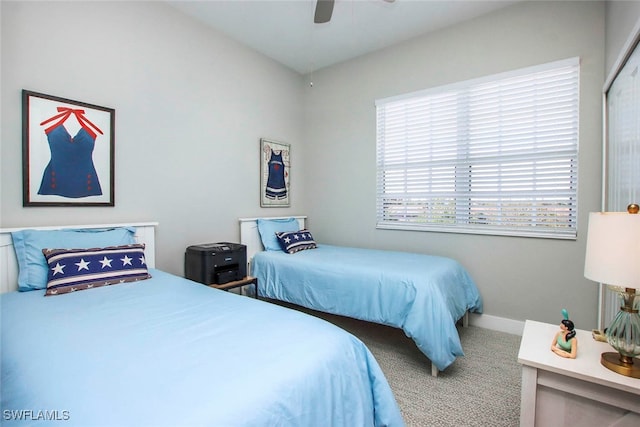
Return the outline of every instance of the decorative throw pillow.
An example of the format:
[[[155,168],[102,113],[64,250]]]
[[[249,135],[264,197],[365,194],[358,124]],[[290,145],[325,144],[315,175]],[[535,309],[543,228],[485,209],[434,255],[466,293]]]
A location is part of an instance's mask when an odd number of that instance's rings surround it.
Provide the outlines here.
[[[293,232],[284,232],[276,233],[277,238],[283,251],[292,254],[304,250],[317,248],[317,245],[308,229],[305,229]]]
[[[129,227],[117,227],[119,228],[98,229],[60,230],[41,230],[27,229],[11,233],[19,268],[18,287],[20,291],[27,291],[45,289],[47,285],[48,267],[42,252],[43,248],[93,248],[124,245],[136,243],[134,238],[135,228]]]
[[[55,295],[126,282],[138,281],[150,278],[145,260],[143,244],[134,244],[130,245],[85,249],[43,249],[42,252],[47,260],[48,268],[48,281],[45,295]]]

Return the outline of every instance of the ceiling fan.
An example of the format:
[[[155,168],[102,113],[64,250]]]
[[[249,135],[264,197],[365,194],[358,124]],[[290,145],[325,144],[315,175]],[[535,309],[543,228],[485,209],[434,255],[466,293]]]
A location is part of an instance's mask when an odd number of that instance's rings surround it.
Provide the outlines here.
[[[335,0],[317,0],[316,5],[314,17],[314,23],[325,23],[330,21],[332,14]],[[383,0],[389,3],[396,1],[394,0]]]

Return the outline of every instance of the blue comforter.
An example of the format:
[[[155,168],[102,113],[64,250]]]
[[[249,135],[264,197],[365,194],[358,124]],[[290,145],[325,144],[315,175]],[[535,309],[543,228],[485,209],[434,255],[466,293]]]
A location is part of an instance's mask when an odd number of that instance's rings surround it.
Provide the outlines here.
[[[440,370],[444,370],[463,352],[455,323],[467,310],[481,312],[482,302],[476,286],[464,268],[456,261],[448,258],[412,253],[341,247],[328,245],[318,245],[317,249],[307,250],[291,254],[280,251],[265,251],[255,254],[252,263],[252,274],[258,278],[260,296],[286,301],[317,310],[401,328],[413,339],[419,348]]]
[[[3,426],[52,424],[64,426],[361,426],[400,426],[404,424],[390,388],[376,361],[362,342],[346,332],[317,318],[267,303],[213,289],[152,269],[152,279],[46,297],[40,291],[8,293],[0,296],[1,328],[1,378],[0,403]]]

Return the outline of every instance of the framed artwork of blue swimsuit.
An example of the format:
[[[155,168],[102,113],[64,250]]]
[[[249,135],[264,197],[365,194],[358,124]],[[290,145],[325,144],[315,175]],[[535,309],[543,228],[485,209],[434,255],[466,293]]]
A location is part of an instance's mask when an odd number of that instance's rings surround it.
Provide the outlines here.
[[[286,207],[290,206],[290,145],[266,139],[261,139],[261,185],[260,190],[261,196],[261,207]]]
[[[23,206],[114,206],[114,117],[115,113],[113,109],[23,90]]]

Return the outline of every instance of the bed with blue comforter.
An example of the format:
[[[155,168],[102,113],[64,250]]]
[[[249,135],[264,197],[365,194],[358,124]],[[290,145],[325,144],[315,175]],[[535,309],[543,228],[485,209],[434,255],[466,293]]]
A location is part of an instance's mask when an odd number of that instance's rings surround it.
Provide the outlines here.
[[[363,343],[350,334],[320,319],[261,301],[210,288],[151,268],[151,279],[44,297],[44,291],[10,292],[0,296],[1,329],[0,334],[1,376],[0,403],[3,426],[59,425],[88,427],[95,426],[402,426],[403,422],[393,394],[377,362]]]
[[[259,279],[259,296],[285,301],[320,311],[341,315],[401,328],[439,370],[444,370],[459,356],[464,354],[455,324],[467,311],[482,312],[482,301],[476,286],[466,270],[456,261],[450,258],[413,253],[356,248],[317,244],[317,248],[290,253],[276,250],[267,250],[254,254],[252,261],[252,274]]]

